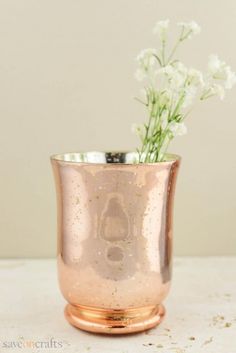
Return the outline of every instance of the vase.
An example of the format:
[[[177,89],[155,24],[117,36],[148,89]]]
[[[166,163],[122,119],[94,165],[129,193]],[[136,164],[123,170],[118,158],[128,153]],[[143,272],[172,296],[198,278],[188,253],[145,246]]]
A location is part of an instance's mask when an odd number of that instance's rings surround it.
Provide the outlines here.
[[[116,153],[88,152],[86,153],[69,153],[51,156],[51,160],[55,178],[58,213],[58,275],[61,292],[68,303],[65,309],[65,317],[72,325],[83,330],[100,333],[119,334],[130,333],[147,330],[159,324],[165,315],[165,309],[162,303],[170,289],[172,261],[172,226],[174,193],[177,174],[179,168],[180,158],[175,155],[166,155],[164,162],[154,163],[135,163],[136,153]]]

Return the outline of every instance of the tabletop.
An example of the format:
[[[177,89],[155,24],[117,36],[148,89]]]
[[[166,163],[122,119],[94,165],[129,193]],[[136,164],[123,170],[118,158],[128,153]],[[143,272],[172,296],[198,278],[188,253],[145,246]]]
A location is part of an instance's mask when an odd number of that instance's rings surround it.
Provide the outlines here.
[[[56,264],[54,259],[9,259],[0,260],[0,278],[1,282],[0,299],[0,352],[42,352],[49,353],[53,352],[82,353],[174,353],[236,353],[236,257],[177,257],[174,262],[173,273],[173,280],[170,292],[165,304],[168,313],[161,325],[156,328],[143,333],[119,336],[111,336],[88,333],[79,330],[69,325],[65,319],[63,313],[65,302],[59,290],[57,281]]]

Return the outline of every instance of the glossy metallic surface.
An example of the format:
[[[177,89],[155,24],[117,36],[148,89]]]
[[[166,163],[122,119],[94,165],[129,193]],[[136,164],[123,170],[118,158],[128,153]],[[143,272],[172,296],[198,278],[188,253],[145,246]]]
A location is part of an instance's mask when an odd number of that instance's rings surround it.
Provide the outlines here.
[[[127,334],[147,330],[159,324],[162,320],[165,314],[165,309],[163,305],[139,307],[135,309],[113,310],[100,309],[81,306],[76,306],[68,304],[65,309],[65,315],[68,321],[74,326],[83,330],[93,332],[117,334]]]
[[[60,287],[65,298],[70,304],[66,309],[66,317],[70,323],[85,330],[106,333],[125,333],[141,331],[154,326],[159,323],[164,314],[164,308],[160,305],[167,294],[170,287],[172,255],[172,214],[175,185],[179,162],[178,156],[169,155],[166,162],[150,164],[134,164],[135,153],[110,153],[90,152],[81,154],[75,153],[53,156],[51,160],[53,166],[56,184],[58,205],[58,266]]]

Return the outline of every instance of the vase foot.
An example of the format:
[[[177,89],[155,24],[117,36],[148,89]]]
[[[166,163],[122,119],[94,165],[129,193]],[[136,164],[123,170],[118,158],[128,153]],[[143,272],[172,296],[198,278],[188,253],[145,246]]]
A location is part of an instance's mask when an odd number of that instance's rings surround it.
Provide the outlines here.
[[[91,332],[107,334],[125,334],[144,331],[154,327],[161,322],[165,315],[165,309],[163,305],[151,306],[125,310],[99,309],[92,307],[82,306],[76,306],[68,304],[65,309],[65,316],[70,324],[80,329]]]

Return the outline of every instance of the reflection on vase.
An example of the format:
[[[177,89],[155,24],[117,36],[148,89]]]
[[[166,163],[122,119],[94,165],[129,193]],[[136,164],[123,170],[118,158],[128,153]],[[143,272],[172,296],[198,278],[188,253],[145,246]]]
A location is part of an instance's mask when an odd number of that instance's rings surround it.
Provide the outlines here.
[[[172,248],[172,212],[174,189],[179,162],[176,158],[168,162],[147,165],[75,163],[56,159],[52,160],[57,185],[58,205],[58,257],[59,279],[62,292],[68,302],[74,305],[79,306],[98,308],[102,310],[124,310],[145,307],[155,307],[160,304],[168,293],[171,276]]]

